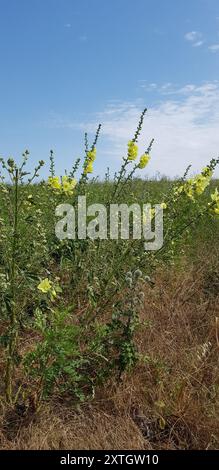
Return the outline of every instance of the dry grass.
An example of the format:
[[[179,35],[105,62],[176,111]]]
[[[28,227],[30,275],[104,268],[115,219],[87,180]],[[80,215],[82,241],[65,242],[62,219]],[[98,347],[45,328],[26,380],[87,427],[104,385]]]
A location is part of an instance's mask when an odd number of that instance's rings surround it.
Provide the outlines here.
[[[126,375],[121,384],[111,384],[97,391],[95,399],[91,403],[75,407],[69,402],[56,399],[44,404],[38,414],[30,417],[22,418],[12,410],[2,406],[2,414],[0,430],[0,448],[5,449],[190,449],[217,449],[219,442],[219,400],[218,359],[219,347],[217,337],[215,317],[219,316],[218,307],[218,295],[219,291],[215,271],[212,275],[212,261],[202,262],[199,267],[185,264],[184,269],[158,273],[154,289],[148,287],[145,293],[145,304],[141,314],[143,319],[149,321],[149,325],[138,333],[139,351],[148,357],[130,375]]]

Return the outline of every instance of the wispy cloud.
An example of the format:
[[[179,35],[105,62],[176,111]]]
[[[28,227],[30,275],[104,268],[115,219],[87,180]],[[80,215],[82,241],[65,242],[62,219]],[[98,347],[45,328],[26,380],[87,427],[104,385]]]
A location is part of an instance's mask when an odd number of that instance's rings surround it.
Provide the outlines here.
[[[214,44],[209,46],[209,50],[214,53],[219,51],[219,44]]]
[[[142,88],[147,92],[155,92],[159,95],[164,95],[164,97],[168,95],[188,95],[194,93],[199,93],[199,92],[207,89],[212,91],[216,89],[217,89],[218,85],[217,81],[200,86],[198,86],[194,84],[187,84],[181,87],[176,84],[170,82],[162,83],[164,84],[152,83],[147,83],[147,81],[142,80],[138,83],[140,83],[140,88]]]
[[[202,36],[200,32],[194,31],[190,31],[192,32],[187,32],[185,35],[185,39],[188,41],[193,42],[198,40]]]
[[[149,83],[145,80],[139,80],[140,87],[146,90],[147,91],[154,91],[158,89],[158,84],[156,83]]]
[[[203,45],[204,43],[204,41],[202,40],[198,41],[193,43],[193,47],[199,47]]]
[[[193,47],[199,47],[203,45],[204,43],[203,37],[201,32],[195,31],[189,31],[191,32],[187,32],[184,37],[185,37],[186,40],[191,43]]]
[[[151,138],[155,137],[155,143],[152,152],[152,158],[148,170],[150,175],[159,172],[170,176],[181,175],[187,166],[192,163],[194,171],[199,171],[213,156],[217,157],[219,153],[219,82],[212,82],[198,86],[191,84],[179,88],[175,87],[175,91],[171,97],[163,97],[163,101],[158,103],[150,108],[147,115],[142,135],[139,141],[139,146],[141,153],[145,150]],[[102,121],[102,151],[109,160],[111,166],[118,167],[119,161],[126,151],[127,142],[133,135],[144,105],[143,101],[133,102],[125,102],[115,101],[109,103],[103,111],[79,123],[58,119],[52,125],[57,127],[72,128],[90,132],[94,132],[98,123]]]
[[[67,23],[63,26],[66,28],[71,28],[71,23]]]
[[[191,32],[187,32],[184,37],[193,47],[200,47],[205,44],[206,41],[204,41],[202,32],[197,31],[189,31]],[[214,53],[219,51],[219,43],[216,43],[208,45],[208,49],[213,53]],[[217,20],[219,18],[218,16]]]

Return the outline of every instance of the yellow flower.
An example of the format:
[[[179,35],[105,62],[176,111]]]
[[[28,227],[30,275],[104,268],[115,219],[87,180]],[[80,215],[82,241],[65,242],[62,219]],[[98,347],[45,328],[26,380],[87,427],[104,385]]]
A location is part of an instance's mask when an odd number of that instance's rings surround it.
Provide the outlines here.
[[[193,187],[189,185],[185,185],[184,187],[184,191],[187,196],[192,199],[194,199],[194,194]]]
[[[74,178],[70,178],[67,176],[63,176],[62,179],[62,188],[63,192],[67,195],[72,195],[75,187],[77,183],[77,182]]]
[[[210,177],[208,173],[205,174],[207,175],[202,174],[195,177],[193,182],[195,191],[198,195],[202,194],[208,185],[210,181]]]
[[[178,186],[180,187],[175,187],[174,190],[174,194],[175,196],[179,196],[183,191],[184,190],[184,186],[182,185]]]
[[[58,176],[51,177],[51,175],[48,179],[48,185],[53,189],[60,190],[61,188],[61,184]]]
[[[93,162],[95,161],[96,157],[96,148],[95,148],[92,150],[87,152],[87,157],[88,161]]]
[[[212,208],[212,203],[210,204],[211,206],[211,211],[217,215],[219,215],[219,193],[217,187],[212,195],[211,193],[211,198],[213,203],[213,207]]]
[[[136,160],[138,153],[138,147],[133,141],[129,141],[128,144],[128,160],[131,161]]]
[[[209,167],[205,167],[200,174],[197,175],[193,178],[188,179],[185,183],[175,190],[175,194],[178,195],[182,192],[184,192],[187,196],[193,200],[195,199],[195,196],[200,195],[204,192],[206,188],[209,184],[213,173],[211,169]]]
[[[85,174],[90,173],[94,172],[93,171],[93,164],[90,160],[90,162],[88,162],[87,166],[85,168],[84,172]]]
[[[62,182],[60,182],[60,180],[58,176],[48,178],[48,184],[51,188],[59,191],[63,191],[66,195],[70,195],[73,194],[73,191],[77,183],[77,181],[73,178],[71,178],[65,175],[65,176],[62,177]]]
[[[138,168],[143,169],[144,169],[150,160],[150,155],[146,153],[145,154],[141,156],[140,161],[138,165]]]
[[[211,197],[212,201],[217,203],[218,201],[219,203],[219,193],[217,188],[216,188],[214,193],[210,195],[212,196]]]
[[[96,149],[94,146],[94,148],[86,153],[86,156],[84,164],[84,175],[88,174],[93,172],[93,164],[96,158]]]
[[[204,167],[202,170],[201,174],[206,177],[207,177],[211,178],[213,174],[213,170],[208,167]]]
[[[45,279],[41,281],[37,287],[41,292],[45,293],[49,292],[52,288],[52,285],[51,280],[50,282],[48,278],[45,278]]]
[[[167,204],[163,202],[163,203],[160,204],[160,205],[162,209],[166,209],[167,208]]]
[[[212,173],[209,169],[205,170],[205,171],[193,178],[188,180],[184,185],[183,187],[185,194],[192,199],[194,199],[195,195],[201,195],[205,190],[208,185],[209,185]]]

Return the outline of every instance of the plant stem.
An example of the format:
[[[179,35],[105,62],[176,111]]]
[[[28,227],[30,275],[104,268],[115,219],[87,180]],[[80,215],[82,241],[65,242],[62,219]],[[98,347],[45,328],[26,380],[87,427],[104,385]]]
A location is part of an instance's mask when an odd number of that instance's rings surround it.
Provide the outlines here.
[[[17,254],[18,224],[18,168],[15,171],[15,183],[14,206],[14,216],[13,231],[12,250],[11,271],[10,275],[11,279],[11,293],[10,316],[9,343],[8,346],[8,354],[6,368],[5,382],[5,386],[6,398],[9,403],[13,403],[12,390],[12,380],[13,368],[15,360],[15,356],[17,345],[17,339],[18,333],[17,326],[16,297],[16,262]]]

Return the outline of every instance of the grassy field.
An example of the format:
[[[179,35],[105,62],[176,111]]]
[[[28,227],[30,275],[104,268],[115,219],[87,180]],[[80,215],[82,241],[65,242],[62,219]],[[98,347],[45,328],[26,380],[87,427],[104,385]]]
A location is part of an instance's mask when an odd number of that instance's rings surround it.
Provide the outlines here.
[[[213,159],[198,175],[173,181],[164,178],[158,181],[137,178],[134,171],[143,169],[149,161],[151,145],[137,163],[136,137],[128,145],[128,151],[119,173],[111,180],[108,174],[103,182],[88,178],[96,155],[96,139],[91,150],[87,149],[81,177],[74,179],[79,163],[61,179],[55,175],[55,162],[51,152],[49,179],[36,184],[35,180],[43,165],[41,161],[31,176],[25,171],[28,153],[24,153],[22,166],[18,168],[13,160],[2,161],[0,232],[0,288],[1,316],[0,320],[1,374],[0,402],[1,406],[0,445],[3,449],[218,449],[218,385],[218,366],[219,334],[218,315],[219,273],[218,255],[219,249],[219,197],[216,189],[218,181],[211,180],[217,161]],[[76,208],[77,197],[86,195],[88,205],[100,203],[108,210],[111,204],[152,204],[150,219],[154,228],[153,204],[161,204],[164,214],[164,243],[159,250],[145,251],[143,238],[134,239],[135,217],[130,217],[130,239],[78,238],[80,227],[76,222],[76,239],[58,239],[54,228],[58,219],[56,209],[60,204],[70,204]],[[109,235],[109,215],[107,211],[107,234]],[[89,214],[88,223],[94,219],[94,215]],[[99,219],[94,229],[100,230]]]

